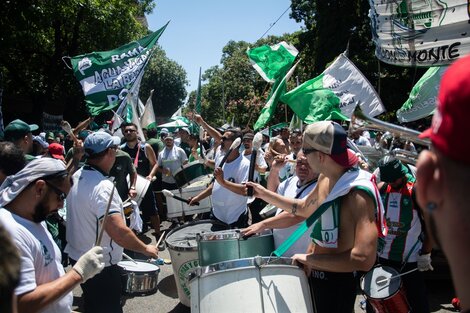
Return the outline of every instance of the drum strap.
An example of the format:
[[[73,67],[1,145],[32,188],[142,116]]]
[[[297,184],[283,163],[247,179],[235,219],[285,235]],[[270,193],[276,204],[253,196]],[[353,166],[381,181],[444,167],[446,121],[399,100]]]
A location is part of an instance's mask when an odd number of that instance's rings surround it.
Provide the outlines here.
[[[137,170],[138,167],[138,162],[139,158],[140,146],[138,142],[137,145],[137,149],[136,156],[134,160],[134,165]]]

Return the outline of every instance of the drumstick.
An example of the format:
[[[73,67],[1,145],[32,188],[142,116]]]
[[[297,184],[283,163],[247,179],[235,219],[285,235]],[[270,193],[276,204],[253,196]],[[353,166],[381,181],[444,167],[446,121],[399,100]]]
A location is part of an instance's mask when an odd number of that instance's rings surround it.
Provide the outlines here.
[[[123,251],[123,256],[127,259],[131,261],[136,264],[138,264],[135,260],[125,253]]]
[[[95,246],[100,246],[105,226],[106,221],[108,216],[109,210],[111,205],[114,192],[115,188],[115,184],[113,183],[112,191],[109,199],[105,213],[101,227],[99,234],[95,243]]]
[[[382,285],[380,284],[385,283],[391,281],[391,280],[399,277],[410,273],[415,271],[419,269],[417,268],[415,268],[411,270],[400,274],[398,275],[392,276],[388,278],[385,278],[381,280],[377,281],[376,282],[377,285]]]
[[[177,196],[170,191],[165,189],[163,189],[162,192],[166,197],[172,197],[177,200],[184,202],[188,204],[190,203],[190,200]],[[194,202],[195,205],[199,205],[199,202]]]
[[[161,242],[164,237],[165,233],[165,231],[163,231],[157,243],[156,244],[157,248],[158,246]]]

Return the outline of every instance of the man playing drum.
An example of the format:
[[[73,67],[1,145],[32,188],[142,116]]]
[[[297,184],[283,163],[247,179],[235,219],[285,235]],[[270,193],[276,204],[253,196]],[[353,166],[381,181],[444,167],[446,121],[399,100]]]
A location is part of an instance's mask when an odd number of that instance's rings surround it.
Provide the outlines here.
[[[210,217],[227,225],[232,228],[244,228],[248,226],[248,221],[247,200],[245,188],[242,184],[248,180],[248,174],[250,165],[250,161],[240,154],[237,146],[228,156],[223,168],[217,167],[214,172],[215,181],[205,190],[190,200],[190,206],[211,195],[213,207]],[[227,152],[235,139],[240,137],[241,133],[236,128],[230,128],[224,132],[222,137],[221,150]],[[213,230],[219,230],[218,225],[214,225]]]
[[[415,196],[415,183],[408,180],[407,176],[408,170],[399,160],[387,155],[377,163],[380,170],[381,183],[378,185],[385,209],[385,216],[389,230],[386,238],[379,238],[378,246],[379,264],[391,267],[402,273],[417,269],[421,271],[432,270],[430,254],[432,249],[432,243],[426,231],[421,208],[417,204]],[[401,277],[405,290],[407,300],[413,312],[429,312],[429,307],[424,280],[420,272],[414,271]]]
[[[368,271],[375,263],[378,232],[375,217],[377,206],[382,207],[376,185],[371,181],[372,175],[357,168],[357,156],[346,147],[347,134],[339,124],[329,121],[323,121],[308,125],[304,133],[302,150],[310,166],[318,170],[320,174],[317,185],[313,191],[304,199],[287,198],[267,190],[256,184],[248,182],[246,186],[254,186],[256,196],[290,213],[307,218],[314,212],[322,215],[314,222],[311,236],[313,241],[307,254],[295,254],[292,259],[307,267],[307,271],[310,275],[316,312],[353,312],[356,295],[356,280],[354,271]]]
[[[121,148],[124,152],[128,153],[132,160],[137,171],[137,174],[150,181],[152,181],[157,171],[157,160],[153,148],[148,144],[140,142],[137,137],[137,126],[132,123],[125,123],[123,126],[123,130],[126,143],[121,146]],[[140,205],[143,215],[143,220],[145,224],[150,220],[157,239],[160,237],[160,220],[157,209],[155,197],[152,188],[148,188],[144,196]],[[130,189],[136,189],[135,184],[130,186]],[[164,245],[159,248],[163,249]]]
[[[280,183],[278,172],[284,165],[285,160],[275,160],[272,165],[271,171],[267,183],[268,189],[286,197],[297,198],[304,198],[315,188],[319,173],[318,175],[309,165],[306,158],[301,151],[297,154],[295,175]],[[262,231],[266,229],[273,229],[274,244],[276,248],[286,240],[305,218],[286,212],[281,209],[277,209],[276,216],[267,219],[252,225],[242,231],[248,236]],[[302,237],[282,255],[286,257],[291,257],[297,253],[302,253],[306,252],[310,242],[310,233],[306,232]]]
[[[466,56],[452,64],[446,71],[442,77],[438,96],[438,104],[434,115],[431,129],[424,132],[423,136],[430,137],[432,145],[431,150],[422,152],[417,163],[417,179],[419,183],[417,190],[418,203],[425,209],[425,216],[431,235],[443,250],[449,262],[453,281],[457,294],[461,302],[462,312],[470,313],[470,268],[469,264],[470,254],[470,234],[468,226],[470,225],[470,212],[468,202],[468,183],[470,179],[470,146],[466,143],[468,131],[468,117],[470,113],[470,56]]]
[[[154,245],[147,245],[137,238],[130,228],[126,226],[122,209],[122,202],[113,184],[107,177],[110,170],[114,163],[116,151],[121,138],[112,136],[105,132],[100,131],[89,135],[85,140],[84,147],[88,157],[87,164],[73,175],[73,185],[67,198],[67,245],[66,250],[73,264],[89,249],[94,246],[103,226],[105,231],[102,235],[101,245],[105,251],[104,256],[105,267],[102,272],[82,285],[85,312],[113,312],[121,313],[122,309],[120,301],[121,295],[121,271],[117,264],[122,258],[123,247],[153,258],[158,258],[158,248]]]

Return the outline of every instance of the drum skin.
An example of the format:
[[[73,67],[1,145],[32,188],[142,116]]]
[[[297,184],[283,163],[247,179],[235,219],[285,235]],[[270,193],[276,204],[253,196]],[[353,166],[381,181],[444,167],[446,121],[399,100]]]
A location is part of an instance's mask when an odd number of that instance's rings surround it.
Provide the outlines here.
[[[175,180],[178,187],[182,188],[194,182],[199,180],[205,176],[209,174],[209,172],[202,162],[197,160],[190,163],[183,165],[183,167],[174,173],[173,172],[173,176]]]
[[[247,238],[243,238],[239,230],[228,230],[202,234],[202,235],[197,237],[198,245],[199,262],[200,266],[204,266],[225,261],[260,256],[269,256],[274,250],[274,242],[272,232],[270,231],[261,234],[257,234]]]
[[[402,285],[400,277],[396,277],[400,273],[391,267],[378,265],[361,277],[360,284],[361,289],[376,313],[406,313],[411,311]]]
[[[202,312],[206,313],[233,312],[265,313],[284,312],[313,312],[312,301],[307,279],[303,270],[296,266],[291,265],[291,258],[272,259],[273,263],[268,263],[270,258],[254,258],[223,262],[202,268],[190,281],[191,295],[191,313],[197,313]]]
[[[158,283],[158,276],[161,269],[156,265],[140,260],[135,260],[137,264],[131,261],[124,261],[118,262],[118,265],[121,269],[121,273],[122,293],[128,295],[147,295],[155,293],[157,291]]]
[[[200,221],[188,223],[172,230],[167,236],[165,241],[169,251],[170,256],[179,299],[182,304],[188,307],[190,306],[190,291],[188,279],[188,275],[199,266],[198,259],[198,248],[196,239],[196,235],[200,233],[210,232],[212,226],[217,222],[210,220],[202,220]]]

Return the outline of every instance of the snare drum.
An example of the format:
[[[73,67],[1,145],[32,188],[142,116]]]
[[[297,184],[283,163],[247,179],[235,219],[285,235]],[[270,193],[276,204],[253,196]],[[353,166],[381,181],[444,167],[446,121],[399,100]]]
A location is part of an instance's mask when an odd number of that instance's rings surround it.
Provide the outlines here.
[[[137,264],[131,261],[122,261],[118,262],[118,266],[121,268],[122,274],[121,273],[122,290],[123,294],[130,295],[147,295],[155,293],[157,291],[158,277],[160,270],[158,266],[148,262],[144,261],[137,261],[136,259]]]
[[[205,175],[209,175],[209,172],[203,163],[203,160],[197,160],[190,163],[183,165],[183,167],[177,170],[173,175],[177,185],[181,188],[186,186],[196,181],[203,179]]]
[[[277,312],[313,312],[312,300],[307,279],[303,270],[293,264],[290,258],[271,259],[264,257],[257,257],[246,259],[234,260],[215,264],[201,268],[190,277],[191,301],[191,313],[248,312],[258,313]]]
[[[411,311],[407,301],[402,285],[400,277],[396,277],[400,273],[393,268],[386,266],[377,266],[360,278],[360,287],[364,294],[376,313],[386,313],[390,312],[397,313],[406,313]]]
[[[196,234],[201,233],[210,232],[213,225],[218,222],[210,220],[202,220],[200,221],[192,222],[172,230],[167,236],[165,241],[167,245],[172,263],[173,272],[176,283],[178,295],[181,303],[186,306],[190,307],[190,291],[188,281],[188,274],[194,270],[199,266],[198,259],[198,248],[196,238]]]
[[[225,261],[260,256],[269,256],[274,250],[274,242],[272,232],[268,231],[245,238],[244,239],[239,230],[223,230],[225,231],[209,232],[198,234],[197,238],[198,244],[198,253],[200,266],[204,266]]]

